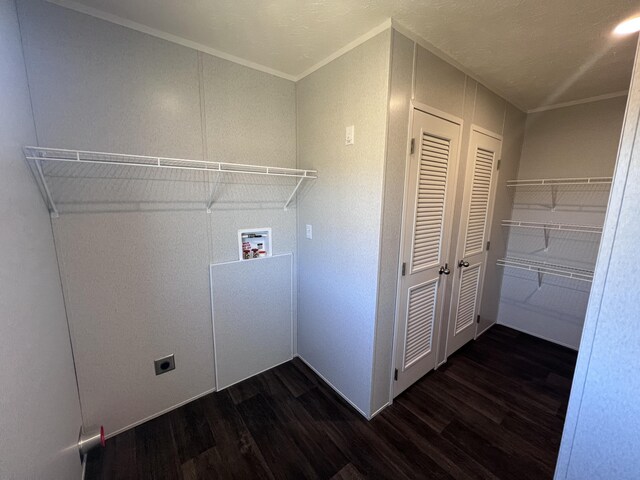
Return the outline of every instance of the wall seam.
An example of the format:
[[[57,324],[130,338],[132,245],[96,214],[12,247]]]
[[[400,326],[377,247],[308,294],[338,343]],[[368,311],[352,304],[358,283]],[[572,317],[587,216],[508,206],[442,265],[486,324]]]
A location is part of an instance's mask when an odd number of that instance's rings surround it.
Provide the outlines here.
[[[296,200],[295,238],[296,253],[295,266],[295,291],[296,295],[295,310],[295,318],[294,356],[299,356],[298,342],[299,330],[299,323],[298,318],[299,314],[300,294],[300,282],[298,282],[300,270],[300,237],[299,233],[300,229],[300,203],[296,194]],[[299,113],[299,104],[298,100],[299,86],[299,81],[295,81],[294,86],[295,118],[295,164],[296,168],[300,168],[299,127],[298,129]]]
[[[199,95],[200,116],[201,124],[202,152],[203,160],[209,160],[207,127],[206,116],[206,95],[204,83],[204,78],[203,53],[196,50],[197,62],[197,75]],[[213,212],[204,212],[205,230],[208,253],[208,260],[209,266],[213,261]],[[213,318],[213,306],[211,301],[208,301],[209,309],[212,339],[211,348],[213,364],[213,390],[217,391],[216,359]],[[204,198],[210,198],[214,193],[211,187],[211,174],[208,172],[203,172],[204,179],[203,186],[206,194]],[[207,275],[209,278],[209,286],[211,289],[210,272],[210,267],[207,265]],[[217,175],[222,175],[218,172]]]
[[[501,133],[500,133],[503,138],[502,140],[504,141],[504,132],[506,123],[506,119],[507,107],[508,106],[507,101],[503,99],[504,100],[504,104],[503,119],[502,124]],[[502,157],[502,153],[501,151],[501,155]]]
[[[389,135],[390,111],[391,83],[394,40],[393,27],[390,34],[388,53],[388,63],[386,109],[386,119],[384,145],[384,155],[382,164],[381,195],[379,233],[378,260],[376,291],[376,303],[375,308],[372,350],[370,402],[368,415],[371,419],[371,414],[374,410],[374,396],[376,373],[376,363],[378,332],[380,301],[380,294],[381,288],[384,228],[384,214],[386,185],[387,181],[386,174],[386,169],[388,161],[389,149],[389,143],[388,139]]]
[[[84,411],[80,394],[79,383],[74,349],[67,305],[68,303],[68,295],[64,285],[63,274],[63,268],[56,241],[53,220],[48,211],[48,207],[46,207],[49,218],[49,225],[54,251],[58,274],[60,290],[62,297],[63,308],[64,312],[74,373],[77,397],[80,412],[81,428],[84,428],[85,418]],[[33,130],[35,137],[37,146],[40,146],[40,141],[37,126],[31,88],[31,83],[28,70],[24,42],[23,28],[20,16],[18,3],[14,0],[18,30],[20,37],[20,41],[21,51],[25,72],[27,92],[29,100],[31,117],[33,124]]]
[[[205,93],[203,79],[204,76],[203,71],[203,65],[202,52],[197,51],[197,70],[199,93],[200,114],[201,120],[202,151],[203,156],[203,160],[209,160],[208,155],[208,143],[207,133],[206,114]]]

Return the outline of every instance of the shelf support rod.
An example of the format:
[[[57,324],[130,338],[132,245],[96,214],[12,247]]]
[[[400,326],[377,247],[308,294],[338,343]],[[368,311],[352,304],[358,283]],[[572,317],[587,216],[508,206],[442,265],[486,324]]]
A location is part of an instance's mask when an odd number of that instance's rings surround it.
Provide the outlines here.
[[[40,160],[35,160],[37,171],[41,182],[42,182],[43,186],[49,205],[51,216],[53,218],[59,218],[59,213],[54,202],[50,191],[47,184],[42,168]]]
[[[542,279],[543,275],[540,270],[540,269],[537,270],[538,284],[538,289],[540,289],[542,285]]]
[[[299,188],[305,177],[300,177],[300,178],[297,183],[296,186],[286,202],[284,206],[284,210],[287,211],[288,207],[297,191]]]
[[[556,208],[556,202],[557,192],[556,187],[557,186],[553,185],[551,187],[551,198],[552,200],[551,211],[554,212]]]
[[[548,228],[545,224],[544,231],[544,236],[545,246],[544,251],[547,252],[549,248],[549,239],[550,233]]]
[[[212,188],[210,197],[208,202],[206,211],[210,214],[212,212],[211,208],[214,202],[216,192],[217,192],[218,187],[220,178],[222,174],[219,170],[217,176],[216,174],[216,179]]]

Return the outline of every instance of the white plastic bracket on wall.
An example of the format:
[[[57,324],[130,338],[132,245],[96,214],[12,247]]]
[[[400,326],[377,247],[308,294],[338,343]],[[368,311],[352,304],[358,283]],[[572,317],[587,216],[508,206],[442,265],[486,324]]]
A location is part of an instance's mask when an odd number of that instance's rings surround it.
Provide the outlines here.
[[[544,251],[547,252],[549,248],[549,242],[550,232],[546,225],[543,231],[544,233],[544,238],[545,246]]]
[[[300,177],[293,191],[287,200],[284,206],[284,210],[287,211],[288,207],[297,191],[302,183],[305,177]]]
[[[40,160],[35,160],[36,167],[40,180],[42,183],[47,199],[49,206],[50,213],[52,218],[59,218],[59,213],[54,202],[50,191],[47,184],[42,168]]]
[[[208,214],[212,213],[212,208],[219,183],[221,175],[219,172],[218,174],[212,188],[206,210]]]

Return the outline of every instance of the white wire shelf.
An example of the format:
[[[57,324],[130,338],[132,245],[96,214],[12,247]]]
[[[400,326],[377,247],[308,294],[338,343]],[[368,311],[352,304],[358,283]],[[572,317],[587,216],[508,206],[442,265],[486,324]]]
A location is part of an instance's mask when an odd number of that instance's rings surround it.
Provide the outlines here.
[[[570,192],[584,192],[585,188],[590,191],[609,191],[612,177],[583,177],[581,178],[557,178],[537,179],[507,180],[507,187],[513,188],[524,187],[528,187],[520,190],[527,192],[544,192],[544,198],[548,194],[550,194],[548,207],[554,212],[558,203],[558,197],[560,194],[562,199]]]
[[[511,220],[502,220],[502,226],[509,227],[513,227],[533,229],[541,229],[547,231],[557,231],[580,232],[602,234],[602,226],[590,225],[564,224],[558,223],[551,223],[531,222]]]
[[[551,186],[574,185],[596,185],[611,184],[613,178],[609,177],[583,177],[579,178],[558,178],[536,179],[510,180],[507,181],[507,187],[532,186]]]
[[[23,148],[25,157],[37,180],[53,217],[57,217],[59,213],[43,169],[43,164],[52,163],[95,165],[108,165],[118,167],[140,167],[155,169],[217,173],[216,184],[222,174],[235,174],[268,176],[298,179],[284,206],[285,211],[303,182],[303,181],[317,179],[317,170],[311,170],[232,163],[164,157],[123,154],[52,148],[47,148],[27,146]],[[211,212],[214,201],[212,192],[206,203],[207,212]]]
[[[538,286],[541,287],[543,275],[550,275],[578,280],[582,281],[591,282],[594,274],[593,270],[572,267],[568,266],[549,263],[514,257],[505,257],[507,258],[498,259],[496,263],[500,266],[536,272],[538,275]]]

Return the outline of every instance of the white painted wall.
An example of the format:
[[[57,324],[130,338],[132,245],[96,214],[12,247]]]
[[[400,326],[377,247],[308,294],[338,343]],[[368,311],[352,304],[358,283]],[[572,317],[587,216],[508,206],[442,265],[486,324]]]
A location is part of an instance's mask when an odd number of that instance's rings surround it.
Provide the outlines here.
[[[318,169],[320,176],[298,202],[299,299],[298,306],[298,354],[358,408],[365,415],[370,415],[378,270],[389,78],[390,48],[390,29],[371,39],[301,80],[297,84],[298,167]],[[345,126],[355,125],[355,145],[345,146]],[[305,239],[305,224],[313,225],[313,240]]]
[[[505,185],[507,181],[516,178],[523,146],[525,128],[526,114],[508,103],[505,115],[505,121],[503,133],[502,158],[501,166],[497,180],[496,198],[493,215],[493,220],[490,238],[491,246],[487,256],[486,271],[482,295],[481,320],[477,330],[482,333],[499,319],[500,295],[503,278],[503,268],[496,265],[497,259],[504,257],[507,249],[508,236],[501,224],[503,220],[511,218],[512,212],[513,191]]]
[[[76,444],[81,423],[79,403],[59,275],[48,214],[22,154],[22,145],[36,142],[15,5],[13,0],[0,0],[0,89],[2,101],[0,112],[0,211],[3,221],[0,238],[0,361],[3,367],[0,372],[0,479],[36,478],[54,480],[81,478],[81,466]]]
[[[528,114],[525,137],[518,173],[518,179],[538,178],[542,175],[549,175],[553,177],[590,176],[612,176],[620,137],[626,102],[625,96],[535,113]]]
[[[523,149],[517,179],[612,176],[626,100],[625,96],[611,99],[552,110],[528,115]],[[504,268],[504,281],[501,293],[499,319],[500,323],[576,349],[580,339],[591,285],[588,283],[545,275],[540,289],[536,273]],[[520,188],[512,191],[513,200],[512,219],[528,221],[593,225],[602,225],[609,196],[609,187],[584,187],[559,188],[555,210],[550,210],[551,194],[549,189]],[[500,227],[508,241],[507,255],[584,268],[594,268],[600,240],[599,235],[553,231],[550,236],[548,250],[545,251],[543,231]]]
[[[640,265],[634,261],[640,235],[640,224],[638,220],[638,206],[640,202],[640,57],[637,56],[612,189],[610,205],[608,210],[581,342],[555,477],[557,479],[609,479],[630,480],[637,479],[640,471],[640,435],[640,404],[637,399],[640,388],[640,357],[639,353],[640,333],[638,326],[638,299],[640,295]]]
[[[282,208],[291,188],[245,177],[229,176],[218,187],[212,214],[206,214],[203,201],[214,179],[190,173],[168,182],[167,175],[133,172],[139,181],[97,180],[65,181],[66,196],[60,198],[63,211],[73,211],[53,220],[78,374],[85,424],[103,423],[109,435],[214,388],[213,346],[208,271],[210,263],[237,260],[237,232],[238,228],[272,227],[275,254],[295,252],[295,202],[287,213]],[[266,74],[39,0],[17,0],[39,144],[45,146],[296,167],[295,83]],[[177,370],[155,377],[152,360],[174,352]]]

